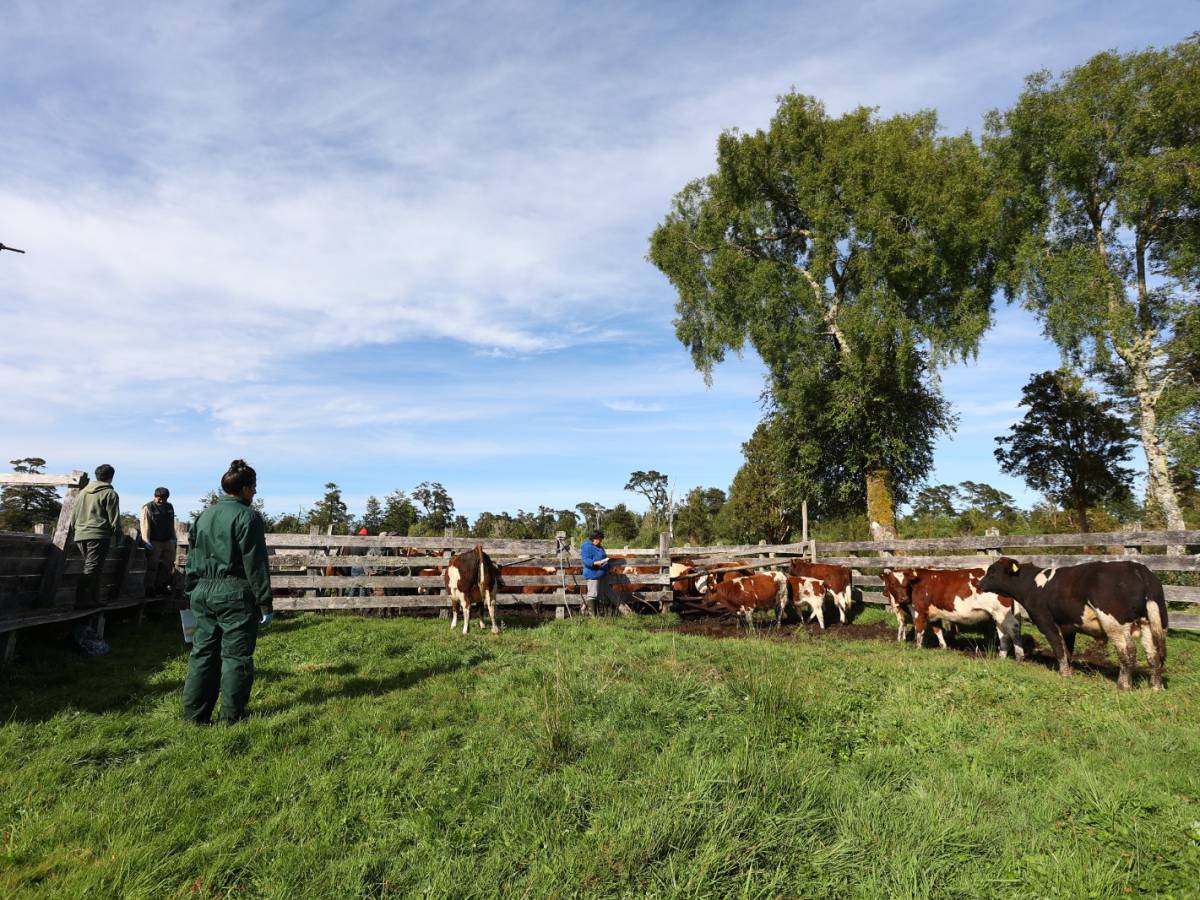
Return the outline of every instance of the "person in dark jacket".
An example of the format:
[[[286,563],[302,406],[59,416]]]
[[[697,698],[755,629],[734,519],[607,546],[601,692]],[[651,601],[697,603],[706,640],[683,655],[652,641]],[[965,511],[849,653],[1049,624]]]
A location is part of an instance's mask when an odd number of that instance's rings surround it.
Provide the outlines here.
[[[146,550],[146,570],[145,583],[147,595],[152,597],[165,595],[170,591],[176,553],[175,518],[173,507],[169,502],[169,490],[165,487],[157,487],[154,491],[153,499],[142,507],[140,519],[140,534]]]
[[[590,614],[595,616],[607,613],[612,601],[607,568],[609,559],[603,547],[604,533],[595,529],[581,545],[581,557],[586,589],[586,601]]]
[[[76,608],[91,608],[101,606],[102,569],[111,544],[120,537],[120,521],[119,496],[111,484],[116,471],[110,464],[102,464],[95,469],[95,480],[81,490],[76,502],[72,517],[74,540],[83,559],[83,570],[77,583],[76,594]]]
[[[210,724],[217,701],[221,695],[220,722],[229,725],[245,717],[254,677],[253,657],[259,628],[270,624],[273,613],[264,521],[250,506],[256,492],[256,471],[240,459],[234,460],[220,482],[225,495],[202,513],[190,529],[185,586],[196,624],[183,698],[183,718],[198,724]]]

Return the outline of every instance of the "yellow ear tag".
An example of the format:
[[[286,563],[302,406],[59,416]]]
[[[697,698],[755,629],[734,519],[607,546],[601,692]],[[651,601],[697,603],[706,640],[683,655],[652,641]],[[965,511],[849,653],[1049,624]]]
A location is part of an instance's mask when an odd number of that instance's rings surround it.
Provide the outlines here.
[[[1012,570],[1014,574],[1018,573],[1019,571],[1019,566],[1015,561],[1012,565]]]

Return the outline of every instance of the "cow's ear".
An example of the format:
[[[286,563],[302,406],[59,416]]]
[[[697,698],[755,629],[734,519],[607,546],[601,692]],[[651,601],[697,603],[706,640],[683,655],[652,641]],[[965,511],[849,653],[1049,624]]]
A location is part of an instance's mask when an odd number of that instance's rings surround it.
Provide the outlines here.
[[[1015,574],[1019,573],[1019,564],[1013,561],[1012,566],[1012,572]]]

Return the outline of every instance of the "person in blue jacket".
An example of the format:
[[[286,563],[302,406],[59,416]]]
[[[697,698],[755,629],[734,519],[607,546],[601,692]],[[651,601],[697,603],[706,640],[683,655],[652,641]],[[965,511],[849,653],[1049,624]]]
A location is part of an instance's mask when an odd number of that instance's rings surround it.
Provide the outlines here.
[[[586,589],[586,599],[589,611],[594,616],[602,614],[601,607],[611,605],[611,597],[607,567],[609,560],[603,547],[604,533],[596,529],[582,545],[581,552]]]

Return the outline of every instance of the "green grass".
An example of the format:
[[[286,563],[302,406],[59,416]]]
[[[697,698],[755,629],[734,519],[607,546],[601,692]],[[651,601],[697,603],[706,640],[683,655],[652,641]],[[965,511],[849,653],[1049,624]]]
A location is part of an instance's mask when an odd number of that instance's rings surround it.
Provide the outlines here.
[[[662,619],[567,621],[463,638],[436,620],[306,616],[276,623],[261,639],[251,719],[233,728],[194,728],[177,720],[185,661],[175,620],[110,627],[111,655],[91,660],[32,637],[23,640],[17,666],[0,679],[0,894],[77,897],[624,896],[1107,897],[1129,893],[1197,896],[1200,884],[1200,640],[1171,635],[1167,693],[1118,693],[1111,678],[1090,672],[1065,680],[1047,667],[870,641],[824,638],[716,640],[672,634]]]

